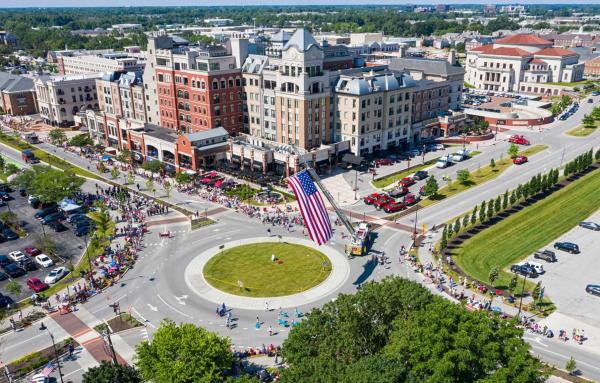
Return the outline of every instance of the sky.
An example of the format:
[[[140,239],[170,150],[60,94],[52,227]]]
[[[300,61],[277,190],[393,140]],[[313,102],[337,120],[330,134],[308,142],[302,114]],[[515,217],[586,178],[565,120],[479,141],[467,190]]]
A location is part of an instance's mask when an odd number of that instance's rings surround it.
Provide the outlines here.
[[[560,0],[555,3],[547,0],[530,0],[512,1],[508,0],[504,1],[478,0],[418,0],[404,1],[382,0],[222,0],[218,1],[194,0],[104,0],[100,1],[96,0],[0,0],[0,8],[25,7],[96,7],[101,6],[105,7],[116,6],[206,6],[229,5],[243,6],[254,5],[307,5],[311,4],[330,5],[336,4],[345,5],[376,4],[397,4],[401,5],[412,4],[436,4],[440,3],[449,4],[463,4],[467,3],[472,4],[500,4],[504,3],[519,4],[549,4],[600,4],[600,0],[577,0],[570,2],[566,0]]]

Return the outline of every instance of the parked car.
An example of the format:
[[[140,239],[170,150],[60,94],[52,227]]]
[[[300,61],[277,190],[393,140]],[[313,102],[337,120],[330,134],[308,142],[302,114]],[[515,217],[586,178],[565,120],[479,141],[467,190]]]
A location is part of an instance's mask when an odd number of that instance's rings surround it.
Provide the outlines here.
[[[57,282],[64,277],[67,273],[67,269],[64,267],[59,267],[54,269],[46,276],[46,277],[44,281],[46,284],[53,284]]]
[[[41,252],[41,251],[35,247],[26,247],[24,250],[25,253],[30,256],[35,256],[42,253]]]
[[[34,271],[38,269],[31,259],[27,258],[25,258],[25,259],[18,262],[17,261],[17,265],[21,268],[26,271]]]
[[[415,180],[411,177],[403,177],[398,183],[399,186],[408,187],[415,183]]]
[[[2,294],[0,294],[0,308],[6,308],[12,301],[9,297]]]
[[[409,205],[413,205],[420,201],[420,196],[417,196],[413,194],[409,194],[405,195],[402,201],[404,204]]]
[[[17,262],[23,259],[26,259],[26,256],[22,252],[17,250],[18,251],[13,251],[8,254],[11,259],[16,262]]]
[[[0,267],[3,267],[7,265],[12,262],[10,258],[8,256],[4,255],[0,255]]]
[[[66,230],[68,230],[68,228],[59,221],[58,220],[56,221],[51,222],[48,224],[50,228],[51,228],[56,232],[62,232]]]
[[[410,190],[406,187],[402,186],[397,186],[389,192],[389,195],[394,198],[402,196],[408,193],[409,191]]]
[[[54,264],[52,260],[45,254],[39,254],[35,256],[35,260],[40,266],[45,267],[49,267],[53,265]]]
[[[41,221],[43,225],[46,225],[59,220],[64,219],[64,213],[60,211],[58,211],[50,214],[44,217]]]
[[[393,213],[398,211],[403,210],[407,207],[406,206],[404,203],[400,202],[393,202],[395,203],[391,203],[384,206],[383,209],[386,213]]]
[[[578,254],[580,251],[578,245],[574,243],[570,242],[557,242],[553,245],[555,249],[560,250],[574,254]]]
[[[534,278],[538,276],[538,275],[534,268],[526,264],[520,265],[516,264],[511,266],[511,269],[510,267],[511,272],[515,273],[532,278]]]
[[[383,197],[384,196],[386,196],[386,194],[380,193],[373,193],[363,198],[363,202],[368,205],[372,205],[375,201]]]
[[[36,277],[30,277],[26,282],[27,286],[36,293],[38,293],[48,288],[48,286],[38,278]]]
[[[455,162],[460,162],[470,158],[468,149],[462,149],[451,155],[451,160]]]
[[[441,156],[436,163],[436,167],[439,168],[445,168],[450,166],[454,163],[451,160],[451,156]]]
[[[375,161],[375,166],[379,167],[380,166],[387,166],[395,164],[393,163],[395,162],[388,158],[383,158],[385,159],[379,159]]]
[[[87,215],[85,214],[72,214],[74,215],[69,215],[67,218],[67,222],[72,223],[78,220],[84,220],[88,219]]]
[[[427,178],[428,176],[428,172],[424,170],[420,170],[416,172],[415,173],[412,177],[413,179],[418,180],[422,180]]]
[[[586,292],[593,295],[600,296],[600,285],[588,284],[585,289]]]
[[[600,231],[600,225],[594,222],[586,221],[582,221],[584,222],[580,222],[579,225],[580,227],[596,231]]]
[[[4,268],[5,272],[12,278],[17,278],[23,275],[25,275],[26,272],[21,268],[17,266],[18,265],[14,263],[10,263]]]
[[[526,139],[523,135],[511,135],[508,140],[510,143],[514,143],[520,145],[530,145],[530,141]]]
[[[378,210],[382,208],[386,205],[395,202],[394,198],[391,197],[387,195],[385,195],[373,203],[373,204],[377,210],[378,208]]]
[[[541,259],[546,261],[547,262],[556,262],[557,260],[556,256],[554,252],[550,250],[544,250],[542,251],[536,251],[534,254],[534,258],[537,259]]]
[[[525,261],[520,263],[516,264],[518,265],[527,265],[531,267],[535,270],[538,275],[545,273],[545,271],[542,264],[535,262],[528,261]]]
[[[48,215],[49,215],[58,211],[58,206],[56,205],[52,205],[49,207],[45,208],[40,211],[36,213],[35,213],[34,217],[39,220],[41,220]]]
[[[513,164],[519,165],[522,164],[526,163],[528,160],[529,159],[525,156],[520,155],[520,156],[515,157],[513,160]]]
[[[3,272],[0,272],[0,281],[4,281],[4,280],[8,279],[8,275]]]

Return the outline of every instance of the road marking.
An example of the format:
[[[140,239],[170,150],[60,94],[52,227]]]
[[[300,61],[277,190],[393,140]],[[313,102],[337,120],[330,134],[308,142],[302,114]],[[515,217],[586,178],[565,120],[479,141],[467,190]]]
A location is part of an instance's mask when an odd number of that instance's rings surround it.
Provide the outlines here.
[[[158,308],[156,306],[152,306],[152,305],[148,303],[149,304],[147,304],[150,310],[156,312],[158,311]]]
[[[157,294],[157,297],[168,307],[174,311],[188,318],[192,318],[193,317],[179,310],[172,306],[164,300],[161,296]]]
[[[149,325],[153,328],[156,329],[156,326],[152,324],[152,323],[139,313],[137,309],[134,307],[132,307],[132,311],[134,311],[138,317],[139,316],[143,321],[143,322]]]
[[[83,368],[79,368],[79,369],[73,371],[67,374],[65,374],[64,373],[63,378],[65,378],[75,373],[83,370]]]
[[[16,346],[18,346],[26,343],[32,340],[33,339],[37,338],[46,334],[43,333],[41,334],[40,334],[30,337],[26,340],[18,343],[12,343],[12,341],[10,345],[12,349],[13,348]],[[13,334],[12,332],[8,334],[5,335],[7,335]]]

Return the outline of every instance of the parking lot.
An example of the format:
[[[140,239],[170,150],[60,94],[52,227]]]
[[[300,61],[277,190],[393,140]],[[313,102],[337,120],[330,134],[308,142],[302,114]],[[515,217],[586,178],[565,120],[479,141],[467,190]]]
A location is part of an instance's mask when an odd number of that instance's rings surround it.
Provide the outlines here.
[[[546,272],[535,280],[542,280],[542,285],[546,287],[545,292],[555,304],[559,313],[568,316],[592,326],[600,326],[600,297],[586,293],[585,288],[587,284],[600,284],[600,257],[598,253],[600,246],[600,232],[582,228],[578,226],[556,240],[572,242],[578,245],[580,250],[580,254],[572,254],[551,248],[554,242],[549,244],[546,248],[554,251],[557,257],[557,263],[547,263],[532,257],[528,260],[542,263]],[[600,210],[585,220],[600,223]]]
[[[8,255],[10,252],[18,250],[25,253],[24,249],[28,247],[38,247],[45,233],[46,237],[54,244],[56,254],[61,258],[55,257],[51,257],[55,262],[54,266],[45,268],[36,263],[34,257],[25,256],[33,261],[37,269],[32,271],[28,271],[25,275],[14,279],[21,285],[21,293],[18,297],[8,293],[5,287],[12,279],[10,278],[0,282],[0,293],[11,297],[15,301],[31,296],[32,292],[26,285],[27,278],[36,277],[43,281],[51,269],[57,266],[63,266],[70,260],[75,264],[83,251],[84,245],[84,241],[83,237],[76,237],[73,233],[71,225],[65,222],[65,226],[69,229],[61,232],[56,232],[48,226],[42,227],[41,223],[33,215],[38,211],[29,205],[26,196],[21,196],[18,190],[10,193],[12,199],[8,202],[8,206],[0,207],[0,214],[9,210],[16,214],[20,226],[27,232],[27,236],[12,240],[7,240],[0,244],[0,255]]]

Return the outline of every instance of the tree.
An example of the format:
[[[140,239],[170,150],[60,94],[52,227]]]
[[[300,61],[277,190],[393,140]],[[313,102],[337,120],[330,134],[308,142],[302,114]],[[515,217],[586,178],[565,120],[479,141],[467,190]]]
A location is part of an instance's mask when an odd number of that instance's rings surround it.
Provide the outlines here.
[[[128,184],[133,184],[135,181],[135,176],[133,172],[131,171],[129,171],[126,176],[126,180]]]
[[[600,159],[600,150],[599,148],[596,152],[594,157],[596,161],[599,161]]]
[[[171,192],[173,188],[173,186],[169,180],[165,180],[163,183],[163,189],[165,190],[166,196],[167,198],[171,196]]]
[[[154,181],[153,177],[151,177],[147,179],[145,184],[148,191],[152,191],[154,188]]]
[[[585,127],[594,127],[595,125],[595,119],[591,115],[585,114],[583,117],[582,121]]]
[[[85,180],[78,177],[70,170],[60,171],[49,166],[35,165],[31,170],[27,170],[16,177],[16,183],[27,191],[28,194],[37,196],[41,202],[47,203],[60,201],[65,197],[73,197]]]
[[[110,171],[111,178],[114,180],[118,178],[120,174],[120,173],[119,169],[115,166],[114,165]]]
[[[454,225],[453,231],[457,234],[460,232],[461,227],[461,223],[459,218],[457,218]]]
[[[472,212],[470,220],[471,225],[474,225],[477,221],[477,216],[478,208],[479,207],[475,206]]]
[[[538,303],[541,299],[542,289],[542,282],[540,281],[538,281],[534,287],[532,291],[532,297],[535,303],[537,301]]]
[[[134,367],[127,365],[121,365],[119,364],[115,365],[107,361],[102,361],[99,366],[89,368],[83,375],[83,383],[112,383],[116,382],[125,383],[142,383],[143,381],[138,371]]]
[[[566,362],[565,368],[570,375],[574,375],[574,374],[577,369],[576,361],[575,361],[573,357],[569,357],[571,358]]]
[[[22,291],[22,287],[20,283],[19,282],[15,280],[11,280],[11,281],[7,283],[5,287],[6,291],[7,291],[15,296],[19,296],[20,295]]]
[[[292,330],[283,345],[283,354],[290,367],[282,373],[281,382],[349,382],[353,383],[430,382],[444,381],[461,382],[542,382],[544,378],[540,362],[529,354],[529,346],[521,339],[522,331],[509,322],[483,312],[471,312],[431,293],[417,283],[396,277],[385,279],[378,283],[367,283],[354,295],[340,294],[337,299],[311,311],[311,315]],[[471,335],[477,333],[476,339]]]
[[[492,217],[494,214],[494,200],[492,199],[491,198],[488,202],[487,207],[488,205],[487,214],[488,219]]]
[[[84,133],[85,134],[80,134],[72,137],[69,142],[70,147],[71,146],[79,147],[92,146],[94,143],[92,139],[91,139],[89,135]]]
[[[518,198],[517,197],[517,190],[513,190],[510,196],[510,204],[513,205],[515,204]]]
[[[501,196],[498,196],[495,201],[494,203],[494,207],[495,213],[499,213],[501,209],[501,204],[502,200]]]
[[[180,325],[168,319],[163,321],[151,340],[142,342],[136,346],[135,364],[138,368],[143,379],[157,383],[178,382],[209,382],[224,381],[224,370],[231,368],[233,359],[231,352],[229,351],[230,343],[229,339],[208,331],[191,323],[184,323]]]
[[[119,153],[117,156],[117,160],[120,162],[125,163],[129,163],[131,162],[132,154],[130,150],[126,148],[123,148]]]
[[[109,244],[111,239],[114,237],[115,233],[116,224],[111,217],[108,209],[105,204],[99,204],[96,211],[90,212],[88,215],[91,220],[95,223],[94,237],[98,239],[100,245],[105,246]]]
[[[461,170],[458,170],[457,173],[457,179],[461,185],[468,185],[472,182],[470,178],[470,174],[468,170],[463,170],[465,169]]]
[[[447,238],[445,237],[443,237],[440,242],[440,249],[442,250],[447,248]]]
[[[498,266],[495,266],[491,268],[488,275],[488,279],[489,279],[493,287],[494,285],[494,283],[497,278],[498,278],[499,274],[500,271]]]
[[[519,184],[516,190],[516,194],[517,200],[521,200],[519,199],[523,198],[523,186],[520,184]]]
[[[487,217],[486,206],[486,201],[482,201],[479,212],[479,221],[481,222],[485,221],[486,217]]]
[[[1,154],[0,157],[0,172],[3,172],[5,168],[6,163],[4,158]]]
[[[517,145],[513,143],[509,146],[508,153],[512,159],[518,155],[519,149]]]
[[[490,161],[490,168],[494,169],[496,166],[495,160],[492,158]]]
[[[452,238],[454,234],[455,234],[453,230],[453,226],[452,224],[448,224],[447,227],[447,237],[448,239]]]
[[[192,182],[193,178],[192,175],[191,175],[184,171],[181,171],[177,173],[175,179],[176,183],[180,185],[184,185],[189,183]]]
[[[67,141],[67,137],[66,134],[63,129],[59,128],[54,128],[56,129],[52,129],[48,134],[48,137],[53,145],[62,145]]]
[[[517,285],[518,280],[516,274],[512,274],[514,275],[512,276],[508,286],[508,290],[509,290],[512,295]]]
[[[506,210],[508,208],[509,198],[509,194],[508,190],[504,193],[502,203],[502,210]]]
[[[153,175],[161,170],[163,166],[161,162],[157,160],[150,160],[152,161],[147,161],[142,164],[142,168],[145,170],[150,171]]]
[[[424,188],[424,191],[426,195],[432,197],[436,197],[438,193],[439,189],[439,186],[436,179],[432,174],[431,176],[427,178]]]
[[[470,216],[468,212],[463,218],[462,222],[462,226],[466,228],[469,225],[470,221]]]

